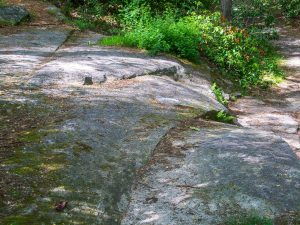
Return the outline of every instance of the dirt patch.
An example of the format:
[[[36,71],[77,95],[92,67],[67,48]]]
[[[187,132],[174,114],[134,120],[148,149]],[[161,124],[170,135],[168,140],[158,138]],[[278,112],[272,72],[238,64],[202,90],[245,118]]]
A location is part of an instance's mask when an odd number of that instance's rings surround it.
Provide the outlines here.
[[[25,7],[30,13],[31,15],[31,20],[28,25],[46,25],[50,24],[53,25],[57,25],[61,24],[61,22],[57,20],[57,18],[48,11],[48,6],[49,8],[50,4],[44,1],[30,0],[5,0],[6,5],[17,5]]]
[[[280,52],[284,56],[281,67],[286,72],[286,77],[284,81],[278,85],[265,90],[260,89],[254,90],[251,97],[245,97],[230,104],[229,107],[237,116],[239,123],[247,127],[251,127],[255,129],[272,131],[284,139],[291,147],[300,158],[299,126],[300,96],[300,61],[299,57],[300,49],[300,35],[298,27],[295,23],[291,25],[281,24],[279,28],[279,39],[273,43],[278,47]],[[296,22],[299,26],[299,21]]]
[[[47,134],[39,131],[42,129],[53,124],[57,124],[67,116],[67,112],[69,108],[64,100],[46,98],[43,100],[46,105],[38,104],[40,105],[20,103],[0,102],[0,118],[1,122],[0,127],[0,161],[3,162],[2,167],[0,170],[0,196],[1,200],[0,208],[9,203],[11,205],[23,201],[19,196],[22,193],[32,192],[28,188],[27,181],[20,174],[6,173],[5,165],[6,161],[12,158],[18,157],[18,152],[27,144],[37,142]],[[32,166],[32,168],[27,168],[31,171],[37,169]],[[27,171],[17,171],[21,173],[25,172],[29,172]],[[51,107],[47,106],[49,104],[53,105]],[[13,190],[14,194],[9,192]],[[57,107],[53,107],[54,104]]]
[[[63,99],[56,99],[47,97],[43,97],[46,104],[52,104],[57,106],[57,110],[53,110],[53,107],[48,107],[42,104],[38,106],[34,104],[18,103],[0,102],[0,119],[2,122],[0,126],[0,158],[1,160],[8,157],[10,154],[10,150],[23,145],[28,141],[23,141],[19,139],[19,136],[23,134],[26,131],[45,127],[47,125],[57,123],[63,120],[65,116],[65,112],[70,108]]]
[[[30,15],[30,20],[24,22],[17,26],[16,25],[13,29],[10,27],[0,27],[0,33],[3,34],[9,34],[14,33],[32,26],[41,28],[45,27],[46,28],[50,26],[71,27],[71,25],[66,24],[62,21],[61,21],[54,15],[50,12],[48,8],[51,4],[45,1],[33,0],[4,0],[5,5],[16,5],[24,7],[29,11]]]
[[[184,154],[182,152],[190,146],[185,146],[177,147],[172,144],[175,140],[179,141],[183,139],[183,133],[189,130],[194,130],[206,128],[217,128],[222,126],[222,123],[213,122],[213,121],[204,120],[200,118],[195,118],[187,120],[181,122],[175,127],[170,129],[168,133],[163,137],[154,150],[150,159],[146,165],[141,168],[137,171],[137,180],[139,180],[153,165],[158,164],[163,164],[167,167],[172,168],[172,165],[161,156],[166,155],[172,157],[184,157]]]

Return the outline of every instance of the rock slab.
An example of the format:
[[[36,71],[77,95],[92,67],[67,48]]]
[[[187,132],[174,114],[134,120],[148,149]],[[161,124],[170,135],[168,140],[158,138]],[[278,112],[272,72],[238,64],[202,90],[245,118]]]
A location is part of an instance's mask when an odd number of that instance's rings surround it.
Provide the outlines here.
[[[218,224],[234,217],[255,212],[261,216],[273,218],[290,211],[300,211],[300,164],[296,156],[285,142],[271,133],[208,122],[202,122],[198,127],[199,131],[187,128],[182,130],[176,129],[171,132],[172,136],[167,136],[157,149],[152,162],[142,170],[146,171],[137,182],[137,186],[133,190],[131,204],[122,224]],[[153,198],[157,201],[148,201]]]

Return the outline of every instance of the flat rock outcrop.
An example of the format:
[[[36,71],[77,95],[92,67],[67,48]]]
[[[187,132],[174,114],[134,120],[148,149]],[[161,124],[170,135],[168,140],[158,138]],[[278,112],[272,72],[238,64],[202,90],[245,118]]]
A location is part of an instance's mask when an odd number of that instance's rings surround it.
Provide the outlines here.
[[[103,36],[95,33],[73,34],[69,29],[52,27],[47,29],[22,29],[0,36],[0,118],[3,123],[0,127],[0,139],[5,141],[0,143],[1,166],[0,171],[0,193],[2,200],[0,207],[0,224],[10,224],[18,220],[25,224],[77,224],[136,224],[140,223],[161,224],[211,224],[224,218],[223,213],[234,215],[239,211],[260,210],[261,214],[273,217],[282,212],[296,210],[299,202],[299,162],[287,144],[273,134],[212,122],[201,122],[194,120],[189,124],[181,125],[212,111],[228,110],[219,103],[212,92],[209,76],[178,61],[165,57],[151,57],[139,51],[113,48],[106,48],[94,45]],[[66,209],[58,213],[54,207],[60,202],[68,202]],[[87,76],[92,79],[91,85],[83,85]]]
[[[198,132],[188,126],[175,128],[163,139],[156,149],[153,157],[149,164],[142,169],[142,174],[132,192],[132,198],[128,212],[121,224],[220,224],[233,217],[240,217],[254,213],[258,215],[272,218],[278,217],[282,214],[299,210],[300,204],[300,163],[296,156],[285,142],[271,133],[204,121],[193,121],[193,126],[198,125]]]
[[[92,33],[72,41],[66,41],[69,34],[69,30],[51,29],[47,30],[37,29],[29,31],[22,31],[6,36],[2,39],[3,59],[6,63],[1,64],[2,86],[8,88],[1,100],[2,107],[19,108],[11,114],[11,110],[1,112],[6,122],[13,115],[19,125],[13,129],[18,130],[23,118],[22,108],[29,110],[25,115],[35,118],[35,114],[48,115],[42,126],[20,132],[21,140],[29,140],[22,149],[17,149],[18,158],[6,159],[2,171],[6,177],[14,177],[12,182],[5,182],[1,191],[5,197],[1,209],[1,223],[7,223],[20,216],[25,223],[41,222],[58,223],[74,221],[79,223],[100,224],[119,223],[129,203],[131,186],[135,178],[136,170],[144,165],[151,157],[153,150],[160,140],[171,128],[184,119],[202,115],[211,110],[218,111],[227,109],[217,102],[211,90],[209,81],[199,73],[190,71],[178,62],[165,58],[153,58],[141,53],[118,49],[97,47],[93,44],[102,36]],[[53,209],[53,205],[63,200],[68,202],[68,209],[59,214]],[[83,85],[85,77],[92,77],[93,85]],[[41,119],[36,118],[34,124],[41,124]],[[20,193],[16,199],[11,195],[16,192]],[[105,75],[108,81],[100,83]],[[11,78],[16,78],[15,82],[11,83]],[[41,168],[31,170],[30,167]],[[17,201],[22,204],[13,205]]]

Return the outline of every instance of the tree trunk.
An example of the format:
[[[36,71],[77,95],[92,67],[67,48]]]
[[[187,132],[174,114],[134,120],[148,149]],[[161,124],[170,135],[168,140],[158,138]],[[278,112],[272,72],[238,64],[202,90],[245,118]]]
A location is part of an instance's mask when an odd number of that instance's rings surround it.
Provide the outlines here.
[[[230,21],[231,21],[232,17],[232,0],[221,0],[221,4],[222,14],[225,20]]]

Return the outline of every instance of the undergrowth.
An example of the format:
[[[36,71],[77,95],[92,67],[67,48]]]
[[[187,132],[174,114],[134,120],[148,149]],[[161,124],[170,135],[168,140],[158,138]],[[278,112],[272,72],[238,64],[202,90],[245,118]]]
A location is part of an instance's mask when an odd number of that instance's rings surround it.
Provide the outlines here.
[[[148,50],[149,54],[168,53],[198,63],[201,57],[205,57],[218,67],[221,74],[229,78],[242,89],[247,90],[256,86],[267,86],[274,83],[278,83],[282,78],[283,74],[277,65],[280,57],[270,43],[269,38],[276,38],[276,32],[272,27],[278,14],[288,17],[297,17],[300,12],[300,0],[240,0],[234,1],[233,20],[231,24],[223,21],[220,15],[220,2],[216,0],[200,0],[196,1],[184,0],[164,0],[160,1],[148,0],[116,0],[112,1],[104,0],[50,0],[60,3],[64,12],[69,15],[80,30],[97,30],[109,34],[115,34],[116,36],[104,38],[100,41],[101,45],[109,46],[113,45],[135,47]]]
[[[219,13],[204,13],[201,15],[192,14],[184,17],[177,17],[173,11],[167,10],[163,15],[153,15],[147,5],[124,12],[122,19],[124,29],[121,35],[105,38],[100,41],[100,45],[112,45],[136,47],[148,50],[150,54],[156,54],[161,52],[174,54],[180,57],[188,59],[197,63],[202,55],[218,66],[222,75],[225,75],[244,89],[248,89],[254,86],[263,85],[269,83],[276,82],[277,78],[283,76],[283,74],[277,65],[280,58],[275,49],[269,44],[268,40],[262,37],[258,37],[247,30],[232,26],[226,23],[221,22],[221,17]],[[263,78],[268,77],[268,79]]]
[[[232,2],[234,3],[233,19],[233,23],[240,26],[262,26],[270,28],[277,22],[278,17],[282,19],[283,16],[287,19],[294,19],[300,16],[300,0],[236,0]]]
[[[214,93],[216,98],[218,101],[219,102],[222,104],[227,106],[228,105],[228,101],[225,98],[223,94],[223,90],[219,87],[218,87],[216,83],[213,83],[212,87],[211,88],[213,92]]]
[[[224,224],[225,225],[273,225],[272,219],[264,217],[263,217],[256,215],[247,215],[249,216],[244,216],[232,218],[228,219]]]

